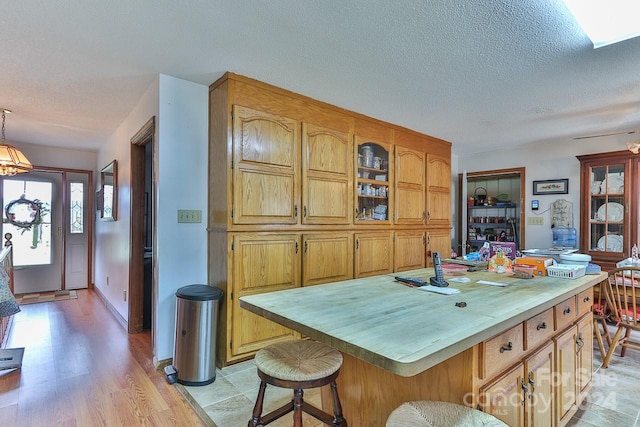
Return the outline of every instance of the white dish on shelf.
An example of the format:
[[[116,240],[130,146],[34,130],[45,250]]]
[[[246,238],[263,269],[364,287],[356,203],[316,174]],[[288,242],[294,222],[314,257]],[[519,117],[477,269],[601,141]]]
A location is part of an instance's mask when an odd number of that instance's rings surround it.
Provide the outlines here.
[[[600,238],[597,244],[597,248],[601,251],[616,252],[622,252],[623,244],[623,236],[617,235],[608,235]]]
[[[601,205],[597,212],[596,219],[600,221],[619,222],[623,221],[624,215],[624,209],[623,205],[613,202],[612,202]]]
[[[620,194],[624,192],[624,180],[622,176],[616,175],[608,175],[606,180],[602,182],[601,187],[601,193]]]

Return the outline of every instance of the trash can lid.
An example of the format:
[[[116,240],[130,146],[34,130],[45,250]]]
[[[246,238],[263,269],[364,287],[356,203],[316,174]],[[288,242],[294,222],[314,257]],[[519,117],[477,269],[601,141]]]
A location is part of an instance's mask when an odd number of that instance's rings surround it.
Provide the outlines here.
[[[190,300],[201,301],[216,300],[222,298],[223,294],[222,290],[211,286],[205,285],[190,285],[179,288],[176,292],[176,296],[183,299]]]

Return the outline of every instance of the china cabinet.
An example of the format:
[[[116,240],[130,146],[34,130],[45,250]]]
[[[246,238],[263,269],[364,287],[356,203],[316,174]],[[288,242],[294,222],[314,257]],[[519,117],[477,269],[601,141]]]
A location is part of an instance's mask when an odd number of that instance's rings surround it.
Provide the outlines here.
[[[451,248],[450,193],[450,143],[315,100],[232,73],[227,73],[209,87],[209,153],[208,284],[224,290],[224,300],[220,306],[217,327],[217,365],[223,366],[252,357],[256,351],[268,344],[294,337],[295,332],[239,308],[239,297],[393,272],[427,266],[435,249],[447,254]]]
[[[631,247],[638,242],[638,217],[637,176],[640,171],[637,156],[628,151],[619,151],[592,155],[578,156],[581,165],[580,252],[591,255],[593,263],[600,265],[605,270],[613,268],[617,262],[630,256]]]

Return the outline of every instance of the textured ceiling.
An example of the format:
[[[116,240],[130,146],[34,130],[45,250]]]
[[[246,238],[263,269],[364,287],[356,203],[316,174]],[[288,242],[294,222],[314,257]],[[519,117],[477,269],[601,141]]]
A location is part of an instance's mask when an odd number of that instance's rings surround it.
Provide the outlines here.
[[[571,137],[640,128],[640,38],[595,50],[560,0],[404,0],[396,1],[346,0],[246,0],[224,1],[202,0],[80,0],[70,1],[24,0],[4,1],[0,9],[0,106],[15,111],[7,119],[6,140],[96,150],[126,117],[158,72],[208,85],[228,70],[453,142],[453,153],[465,155],[512,145],[552,140],[576,144]]]

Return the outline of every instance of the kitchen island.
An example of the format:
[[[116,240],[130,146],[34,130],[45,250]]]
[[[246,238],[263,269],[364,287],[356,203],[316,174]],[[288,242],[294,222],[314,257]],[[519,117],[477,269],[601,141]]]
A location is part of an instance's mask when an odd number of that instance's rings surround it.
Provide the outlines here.
[[[523,424],[525,417],[536,415],[537,419],[546,414],[559,425],[566,423],[588,391],[591,377],[592,288],[606,278],[606,274],[584,276],[573,280],[548,277],[524,279],[487,272],[467,273],[468,283],[450,283],[450,288],[460,289],[458,294],[442,295],[406,286],[394,280],[394,275],[385,275],[241,297],[239,306],[341,350],[345,359],[338,383],[345,416],[352,426],[383,426],[390,412],[402,402],[412,400],[443,400],[480,408],[501,418],[511,425]],[[548,394],[544,407],[521,405],[521,401],[527,401],[531,392],[520,387],[525,379],[543,371],[529,372],[533,365],[531,358],[540,354],[541,366],[547,370]],[[422,269],[401,273],[428,281],[434,274],[433,269]],[[507,285],[499,286],[477,283],[482,280]],[[553,376],[561,381],[550,381]]]

